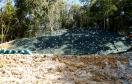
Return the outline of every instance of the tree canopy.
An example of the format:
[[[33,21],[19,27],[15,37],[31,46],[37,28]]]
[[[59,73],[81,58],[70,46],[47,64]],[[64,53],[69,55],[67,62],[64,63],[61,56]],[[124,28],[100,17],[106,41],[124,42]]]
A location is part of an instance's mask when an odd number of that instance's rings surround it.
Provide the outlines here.
[[[6,40],[10,40],[18,38],[29,37],[36,36],[46,31],[53,31],[58,30],[64,28],[68,28],[66,29],[78,27],[77,28],[83,27],[81,28],[87,28],[97,26],[103,29],[110,30],[117,32],[126,32],[132,21],[132,0],[80,0],[81,4],[73,3],[69,3],[68,4],[66,0],[15,0],[15,5],[13,6],[11,0],[7,0],[5,3],[7,4],[2,8],[1,7],[0,18],[0,38],[6,41]]]

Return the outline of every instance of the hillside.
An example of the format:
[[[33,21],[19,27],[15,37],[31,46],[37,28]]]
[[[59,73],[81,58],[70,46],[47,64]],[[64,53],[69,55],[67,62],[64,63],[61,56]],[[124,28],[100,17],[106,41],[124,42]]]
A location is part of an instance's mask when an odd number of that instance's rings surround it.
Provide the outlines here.
[[[92,29],[94,28],[85,29],[81,28],[83,29],[76,29],[64,30],[60,30],[52,32],[46,32],[33,38],[28,38],[18,39],[8,43],[2,44],[1,46],[5,45],[5,48],[12,49],[27,49],[31,50],[34,54],[50,54],[67,55],[80,55],[97,54],[108,54],[115,53],[124,52],[131,48],[131,46],[127,43],[126,38],[117,34],[113,32],[103,30],[99,29]]]

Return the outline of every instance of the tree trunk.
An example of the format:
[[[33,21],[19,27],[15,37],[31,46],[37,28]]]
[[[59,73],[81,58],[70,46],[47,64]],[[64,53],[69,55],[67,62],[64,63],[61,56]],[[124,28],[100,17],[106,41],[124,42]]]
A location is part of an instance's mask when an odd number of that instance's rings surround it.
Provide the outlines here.
[[[106,29],[105,24],[105,17],[104,20],[104,29]]]

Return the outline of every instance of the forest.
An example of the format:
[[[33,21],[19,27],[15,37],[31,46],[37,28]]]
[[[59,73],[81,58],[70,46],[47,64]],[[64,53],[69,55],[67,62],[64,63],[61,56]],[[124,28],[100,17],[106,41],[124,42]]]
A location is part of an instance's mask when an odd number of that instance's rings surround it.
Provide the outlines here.
[[[0,8],[0,35],[1,43],[19,38],[28,37],[32,37],[37,36],[38,33],[43,33],[47,31],[55,31],[61,29],[81,28],[97,28],[116,32],[122,35],[126,35],[131,24],[132,20],[132,0],[80,0],[80,4],[75,3],[77,2],[67,3],[67,0],[13,0],[15,1],[9,0],[4,1],[4,6]]]

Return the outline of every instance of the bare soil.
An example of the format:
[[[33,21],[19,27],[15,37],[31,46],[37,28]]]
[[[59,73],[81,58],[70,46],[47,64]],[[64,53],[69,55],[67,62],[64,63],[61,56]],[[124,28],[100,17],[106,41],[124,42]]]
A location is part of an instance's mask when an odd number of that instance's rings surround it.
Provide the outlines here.
[[[131,72],[127,66],[129,65],[129,59],[126,57],[128,56],[119,56],[115,54],[114,55],[102,56],[95,55],[85,56],[63,56],[45,55],[41,55],[37,54],[31,55],[21,55],[17,54],[19,55],[0,55],[0,84],[123,84],[123,81],[126,80],[130,81],[132,80],[132,76]]]

